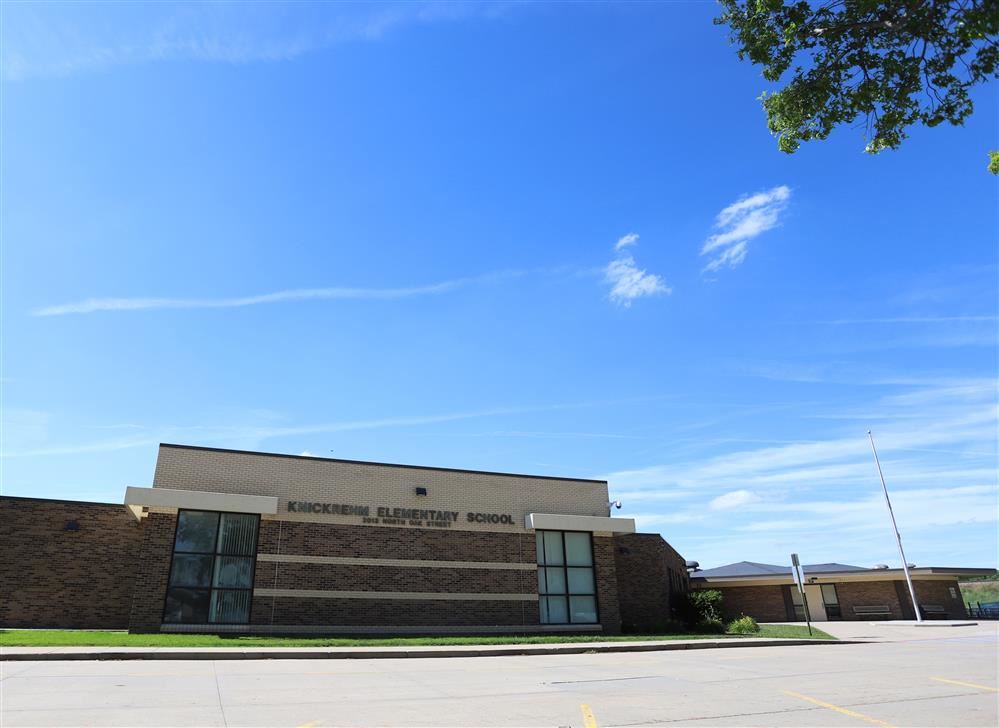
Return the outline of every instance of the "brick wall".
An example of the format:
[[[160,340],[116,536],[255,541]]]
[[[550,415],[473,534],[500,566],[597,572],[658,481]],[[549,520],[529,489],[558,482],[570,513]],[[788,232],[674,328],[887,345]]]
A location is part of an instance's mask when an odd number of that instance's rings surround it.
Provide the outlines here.
[[[967,618],[967,614],[958,582],[954,580],[943,581],[929,580],[914,580],[913,583],[918,603],[922,605],[940,605],[947,611],[947,617],[953,619]],[[950,592],[953,588],[956,597],[952,597]]]
[[[172,556],[177,516],[173,513],[150,513],[142,520],[142,541],[140,547],[139,566],[136,576],[129,623],[129,632],[158,632],[160,628]]]
[[[264,518],[260,525],[251,620],[254,625],[303,626],[522,626],[528,630],[539,625],[535,539],[534,533],[435,531],[401,528],[331,525]],[[132,608],[130,630],[137,632],[159,632],[171,557],[176,515],[153,512],[144,519],[139,571]],[[604,633],[617,633],[620,628],[613,538],[593,537],[599,615]],[[334,595],[312,596],[264,593],[260,590],[293,590],[440,593],[443,599],[341,598]],[[425,562],[479,562],[491,568],[426,565],[330,563],[321,559],[394,559]],[[447,599],[453,593],[525,595],[526,599]],[[297,556],[320,561],[293,561]]]
[[[367,506],[374,517],[377,507],[431,509],[456,512],[460,515],[448,531],[523,532],[527,514],[534,513],[607,516],[608,488],[606,481],[587,480],[407,466],[168,445],[160,445],[156,466],[153,487],[279,497],[278,511],[284,520],[360,526],[361,518],[355,515],[301,513],[287,509],[289,501],[298,501]],[[477,523],[466,520],[468,511],[509,515],[511,524]],[[395,527],[381,523],[367,524],[367,528]],[[426,488],[427,496],[417,496],[416,487]]]
[[[722,609],[725,620],[732,620],[744,615],[752,616],[759,622],[780,622],[789,621],[782,588],[779,584],[766,586],[747,586],[719,588],[723,596]]]
[[[658,534],[630,534],[614,538],[617,583],[622,629],[629,632],[653,631],[665,626],[671,619],[671,599],[675,584],[681,592],[687,589],[687,576],[684,559]]]
[[[124,629],[128,623],[140,530],[137,522],[123,505],[10,497],[0,497],[0,627]],[[78,530],[65,530],[76,523]]]
[[[903,611],[895,581],[886,580],[867,582],[844,582],[836,584],[837,595],[840,603],[843,619],[850,620],[870,621],[872,617],[855,615],[854,606],[888,606],[891,611],[891,619],[903,619],[908,617]],[[903,581],[901,585],[903,590],[907,589]],[[876,619],[888,619],[885,617],[880,617]]]

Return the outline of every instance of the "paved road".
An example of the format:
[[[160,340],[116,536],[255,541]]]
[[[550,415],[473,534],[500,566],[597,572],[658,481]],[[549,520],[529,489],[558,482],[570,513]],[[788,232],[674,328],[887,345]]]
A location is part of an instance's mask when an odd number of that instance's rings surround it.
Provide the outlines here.
[[[922,629],[890,634],[896,641],[867,644],[727,649],[679,652],[518,657],[380,660],[196,661],[0,663],[2,726],[74,725],[159,726],[514,726],[839,726],[999,726],[999,642],[995,623],[976,627]]]

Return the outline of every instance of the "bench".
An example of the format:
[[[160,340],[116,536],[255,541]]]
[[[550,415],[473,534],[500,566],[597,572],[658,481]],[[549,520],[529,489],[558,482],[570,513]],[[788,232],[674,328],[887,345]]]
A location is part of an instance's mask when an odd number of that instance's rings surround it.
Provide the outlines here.
[[[853,609],[854,614],[859,617],[891,617],[892,613],[890,607],[887,605],[869,605],[867,606],[854,606]]]
[[[923,617],[930,619],[945,619],[949,616],[946,610],[942,605],[921,604],[920,607]]]

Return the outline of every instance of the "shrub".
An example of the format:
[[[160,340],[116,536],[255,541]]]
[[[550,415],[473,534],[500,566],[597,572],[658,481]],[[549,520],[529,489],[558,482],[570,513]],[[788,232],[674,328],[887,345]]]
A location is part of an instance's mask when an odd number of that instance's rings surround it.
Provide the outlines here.
[[[694,590],[689,593],[689,597],[694,607],[699,622],[718,621],[722,621],[722,593],[718,590],[709,589],[707,590]]]
[[[728,626],[727,632],[731,634],[755,634],[760,631],[760,627],[754,618],[750,616],[743,615],[742,617],[731,622]]]
[[[698,623],[695,628],[695,631],[699,633],[716,634],[724,634],[726,631],[724,623],[719,619],[706,619]]]
[[[672,605],[675,616],[690,628],[699,629],[703,626],[708,625],[708,631],[712,631],[714,623],[722,624],[722,613],[721,609],[722,595],[719,590],[695,590],[685,593],[675,594]]]

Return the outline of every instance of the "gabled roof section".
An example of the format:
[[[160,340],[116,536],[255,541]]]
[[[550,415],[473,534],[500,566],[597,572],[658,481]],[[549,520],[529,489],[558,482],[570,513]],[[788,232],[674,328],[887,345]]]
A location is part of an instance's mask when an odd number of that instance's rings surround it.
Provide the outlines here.
[[[776,575],[789,575],[792,567],[754,562],[742,561],[715,568],[693,572],[691,576],[696,577],[714,578],[723,577],[742,577]],[[850,571],[866,571],[863,567],[833,563],[802,565],[806,574],[827,573]]]

